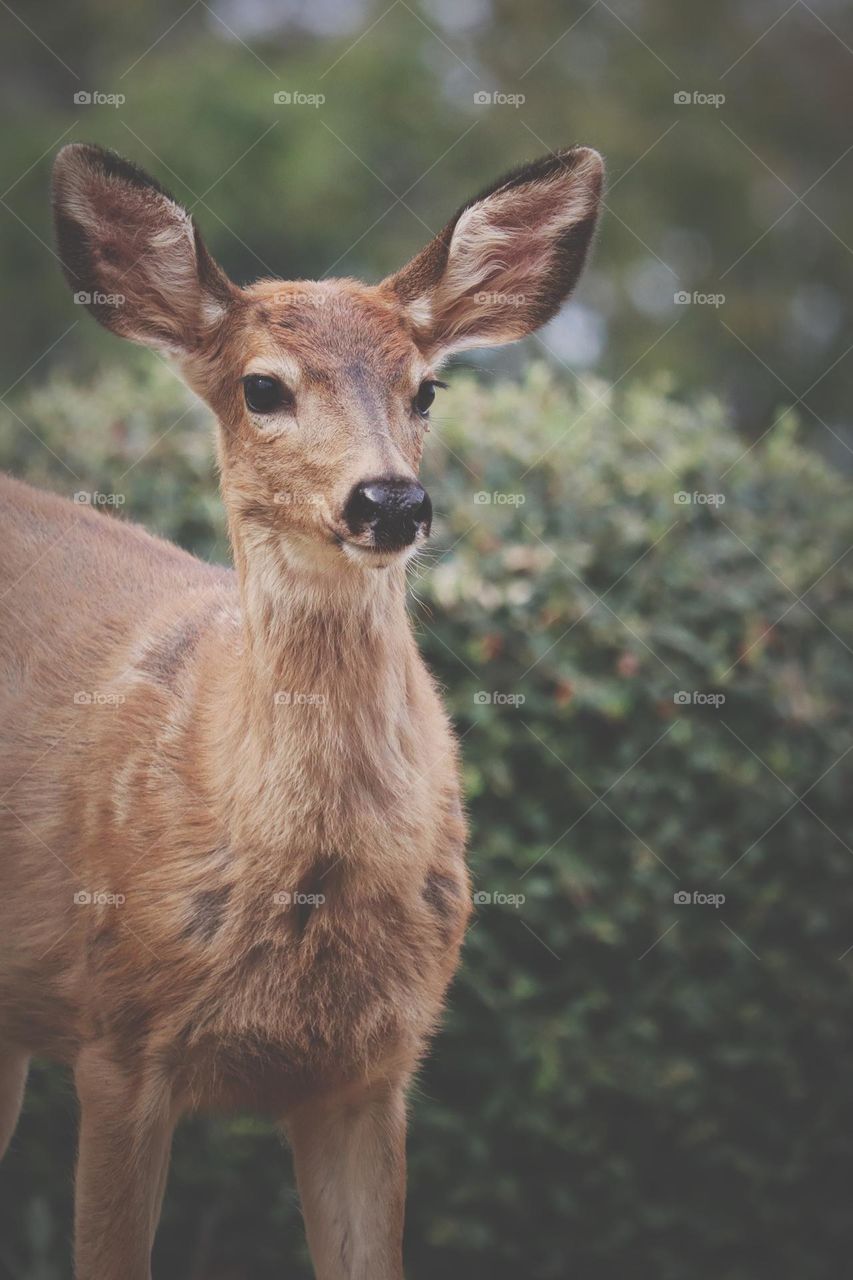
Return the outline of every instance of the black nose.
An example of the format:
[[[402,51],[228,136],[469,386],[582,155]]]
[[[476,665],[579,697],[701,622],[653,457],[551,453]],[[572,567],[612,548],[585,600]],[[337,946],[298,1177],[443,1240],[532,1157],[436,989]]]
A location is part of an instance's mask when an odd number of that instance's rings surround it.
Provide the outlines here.
[[[400,549],[413,543],[420,528],[429,533],[432,515],[432,504],[424,488],[417,482],[404,479],[378,479],[365,481],[355,486],[344,509],[344,518],[350,531],[356,535],[371,530],[376,547],[388,550]]]

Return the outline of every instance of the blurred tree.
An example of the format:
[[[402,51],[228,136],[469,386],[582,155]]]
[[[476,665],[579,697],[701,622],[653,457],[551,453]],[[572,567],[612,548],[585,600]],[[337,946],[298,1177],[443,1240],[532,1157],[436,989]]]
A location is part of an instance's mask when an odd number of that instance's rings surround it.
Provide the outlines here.
[[[71,9],[36,0],[24,12],[1,11],[0,89],[7,119],[3,218],[5,302],[14,320],[0,356],[4,387],[14,383],[48,348],[47,361],[109,359],[109,341],[64,331],[78,318],[67,300],[51,250],[48,192],[50,158],[61,140],[82,136],[113,146],[149,168],[193,208],[216,252],[235,276],[359,273],[375,279],[407,258],[473,191],[522,158],[578,140],[595,144],[608,157],[611,183],[598,257],[570,308],[532,345],[577,370],[588,366],[613,381],[632,368],[677,370],[679,388],[712,387],[732,404],[741,429],[757,436],[770,424],[776,404],[803,398],[801,413],[811,438],[842,464],[850,461],[849,406],[853,398],[849,305],[853,271],[846,221],[853,169],[847,125],[853,13],[842,0],[787,6],[780,0],[727,1],[699,8],[667,0],[511,3],[507,0],[377,1],[202,3],[82,0]],[[73,103],[79,91],[126,95],[122,106]],[[275,94],[324,94],[322,106],[274,102]],[[723,304],[675,302],[677,293],[724,296]],[[516,367],[514,355],[480,359]],[[523,95],[521,104],[494,99]]]

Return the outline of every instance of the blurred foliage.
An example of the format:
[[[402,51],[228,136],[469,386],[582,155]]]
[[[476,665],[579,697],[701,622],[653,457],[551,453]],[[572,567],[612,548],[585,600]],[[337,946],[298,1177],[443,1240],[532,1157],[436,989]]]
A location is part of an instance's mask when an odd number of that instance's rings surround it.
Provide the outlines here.
[[[487,390],[461,373],[434,417],[424,474],[438,513],[432,553],[412,571],[415,624],[463,739],[475,887],[493,899],[479,907],[444,1026],[413,1096],[407,1245],[410,1280],[541,1280],[633,1278],[640,1280],[826,1280],[853,1245],[848,1186],[853,1162],[853,925],[850,912],[851,662],[853,513],[842,484],[799,440],[789,413],[749,452],[716,401],[677,402],[664,382],[572,389],[539,364],[520,384],[499,380]],[[137,519],[210,557],[224,552],[207,415],[156,358],[141,356],[91,380],[59,377],[22,397],[18,418],[0,418],[0,465],[69,495],[78,490],[125,494],[121,518]],[[271,1128],[257,1121],[196,1118],[180,1128],[155,1260],[157,1280],[265,1280],[309,1275],[287,1157]],[[74,1106],[66,1078],[42,1066],[35,1071],[20,1129],[0,1174],[0,1271],[16,1280],[67,1277]],[[675,892],[725,894],[724,905],[677,904]]]
[[[596,145],[609,160],[610,188],[597,257],[570,309],[530,345],[612,381],[640,362],[644,373],[677,368],[679,392],[711,388],[729,404],[737,426],[754,437],[769,425],[778,397],[805,398],[801,413],[807,434],[846,466],[853,385],[850,334],[853,258],[847,227],[853,169],[848,123],[853,11],[845,0],[786,5],[785,0],[724,0],[703,6],[670,0],[538,0],[522,5],[502,0],[201,0],[78,0],[72,5],[30,0],[23,15],[0,9],[0,97],[9,126],[4,139],[3,279],[10,324],[0,354],[0,386],[13,386],[36,359],[89,361],[96,341],[79,327],[53,254],[48,195],[51,158],[60,142],[77,138],[110,145],[147,167],[192,208],[215,252],[235,278],[353,274],[375,279],[404,262],[474,191],[520,160],[579,141]],[[722,306],[674,303],[679,290],[726,296]],[[275,104],[274,93],[324,94],[323,106]],[[477,105],[476,93],[524,94],[523,105]],[[125,95],[119,106],[74,103],[79,92]],[[522,354],[477,357],[482,365],[528,358]],[[692,100],[693,93],[726,97],[721,106]]]

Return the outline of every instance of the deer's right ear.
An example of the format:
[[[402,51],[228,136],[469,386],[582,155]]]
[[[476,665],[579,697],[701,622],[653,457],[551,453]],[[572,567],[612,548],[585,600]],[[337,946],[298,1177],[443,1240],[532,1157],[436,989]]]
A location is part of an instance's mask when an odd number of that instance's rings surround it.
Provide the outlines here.
[[[544,157],[508,174],[461,209],[453,219],[406,267],[383,283],[401,306],[416,343],[433,364],[464,348],[511,342],[528,335],[552,318],[576,285],[592,240],[601,197],[604,167],[598,152],[586,147],[576,147]]]
[[[53,201],[57,241],[64,272],[77,301],[84,303],[101,324],[116,334],[177,354],[190,354],[222,319],[237,290],[209,254],[190,214],[141,169],[107,150],[92,145],[74,144],[64,147],[56,157],[53,174]]]

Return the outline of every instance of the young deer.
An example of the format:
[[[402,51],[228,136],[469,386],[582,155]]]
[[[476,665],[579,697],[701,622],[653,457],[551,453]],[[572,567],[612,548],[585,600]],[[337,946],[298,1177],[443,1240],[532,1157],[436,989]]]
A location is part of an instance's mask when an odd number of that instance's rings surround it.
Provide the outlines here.
[[[594,229],[602,180],[602,160],[590,149],[575,148],[518,169],[465,206],[407,266],[375,287],[348,280],[232,283],[211,258],[190,215],[136,166],[94,146],[71,145],[55,159],[54,194],[58,247],[68,280],[106,328],[167,353],[218,419],[217,447],[235,571],[210,566],[135,527],[5,478],[0,480],[4,674],[0,770],[0,1151],[15,1128],[30,1054],[71,1065],[81,1110],[76,1189],[77,1280],[147,1280],[174,1127],[181,1114],[199,1108],[253,1108],[279,1119],[292,1145],[313,1264],[319,1280],[401,1280],[406,1090],[441,1011],[470,910],[456,744],[406,617],[404,565],[430,532],[431,504],[416,477],[439,363],[455,350],[516,340],[552,318],[578,278]]]

